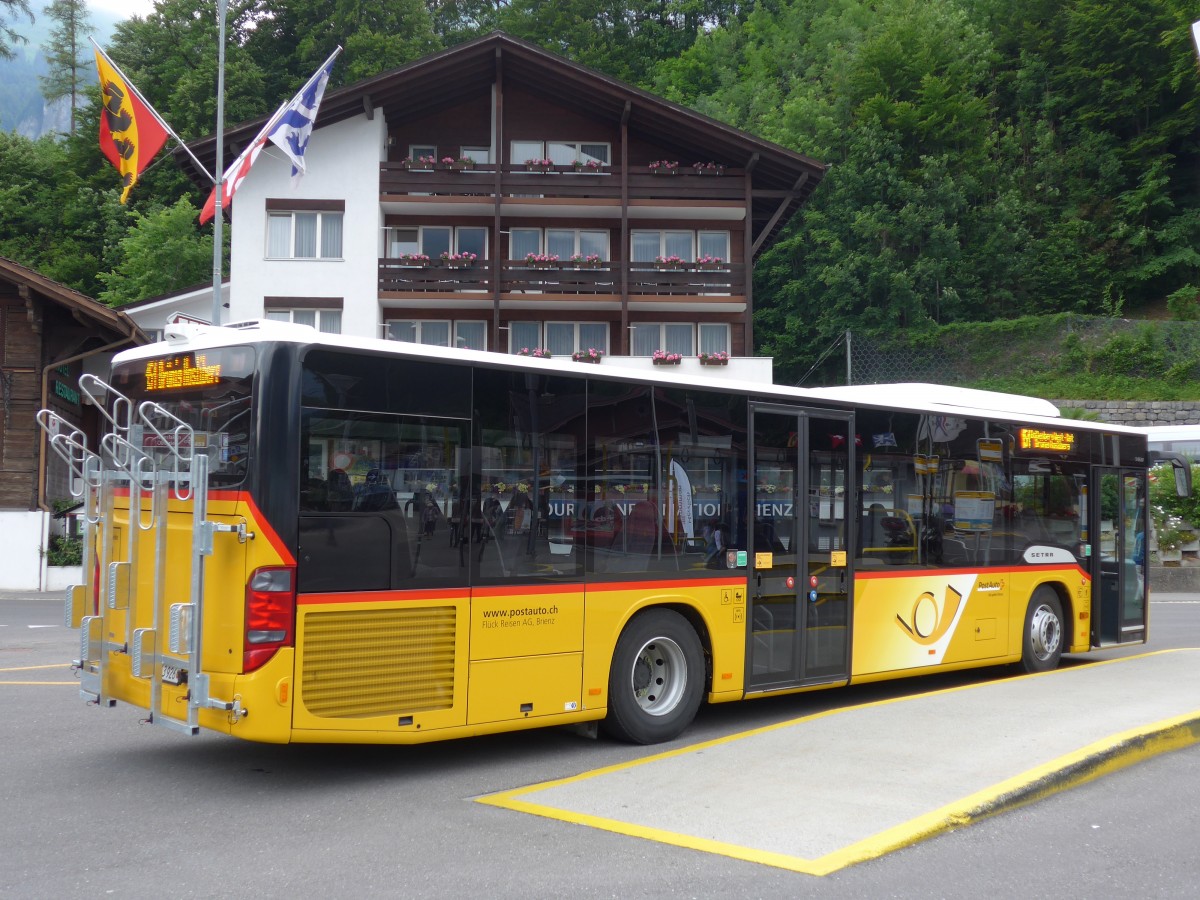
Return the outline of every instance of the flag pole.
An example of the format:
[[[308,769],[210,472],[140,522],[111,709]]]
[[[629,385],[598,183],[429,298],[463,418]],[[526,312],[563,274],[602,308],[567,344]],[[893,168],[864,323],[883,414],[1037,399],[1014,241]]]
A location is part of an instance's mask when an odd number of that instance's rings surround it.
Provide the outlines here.
[[[226,17],[228,0],[218,0],[218,70],[215,160],[214,221],[212,324],[217,327],[221,324],[222,304],[223,221],[222,210],[223,191],[225,180],[223,153],[224,86]]]

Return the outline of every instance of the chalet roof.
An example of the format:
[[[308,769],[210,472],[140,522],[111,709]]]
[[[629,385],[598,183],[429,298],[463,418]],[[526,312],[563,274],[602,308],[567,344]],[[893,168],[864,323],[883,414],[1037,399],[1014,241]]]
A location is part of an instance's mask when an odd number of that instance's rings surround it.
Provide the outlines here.
[[[0,279],[16,285],[20,294],[25,297],[36,295],[44,300],[66,308],[82,323],[93,325],[108,332],[112,336],[106,342],[124,337],[133,343],[147,343],[147,338],[129,316],[122,311],[113,309],[89,297],[8,258],[0,257]],[[108,337],[102,333],[96,337]]]
[[[573,62],[530,43],[498,31],[420,59],[393,70],[325,94],[316,127],[320,129],[380,107],[389,123],[418,117],[477,96],[495,81],[497,72],[502,70],[504,83],[565,106],[586,104],[587,115],[618,122],[627,115],[630,132],[645,138],[685,164],[699,159],[752,170],[754,190],[773,192],[763,209],[777,210],[783,199],[778,192],[794,192],[794,197],[774,222],[784,223],[808,198],[826,172],[826,166],[812,159]],[[224,133],[226,162],[231,161],[264,124],[272,109],[264,117],[230,126]],[[189,145],[208,168],[215,168],[215,134]],[[206,175],[195,173],[197,185],[207,189],[211,184]],[[187,160],[180,148],[180,162]]]

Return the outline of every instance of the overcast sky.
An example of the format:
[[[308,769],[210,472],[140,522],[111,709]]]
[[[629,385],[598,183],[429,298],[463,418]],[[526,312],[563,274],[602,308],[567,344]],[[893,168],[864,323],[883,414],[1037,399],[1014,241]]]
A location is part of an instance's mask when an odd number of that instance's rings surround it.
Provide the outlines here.
[[[153,0],[88,0],[89,8],[105,11],[126,18],[133,15],[146,16],[153,8]]]

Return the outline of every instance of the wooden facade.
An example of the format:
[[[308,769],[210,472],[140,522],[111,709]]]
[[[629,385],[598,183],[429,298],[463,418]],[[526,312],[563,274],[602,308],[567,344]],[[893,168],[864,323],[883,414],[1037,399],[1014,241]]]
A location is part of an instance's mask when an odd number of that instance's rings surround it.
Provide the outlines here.
[[[3,407],[0,417],[0,510],[25,510],[48,509],[53,501],[70,497],[66,470],[59,460],[43,457],[44,445],[35,417],[37,409],[47,407],[84,431],[94,449],[99,433],[96,412],[80,394],[78,380],[89,357],[113,352],[144,340],[128,317],[12,261],[0,257],[0,379]],[[44,492],[40,487],[43,472],[46,480]]]
[[[355,117],[384,117],[386,144],[377,172],[349,175],[377,179],[381,235],[375,302],[383,326],[396,321],[467,319],[488,325],[487,349],[512,352],[507,335],[516,323],[548,322],[606,323],[611,354],[631,353],[631,329],[653,323],[717,324],[728,330],[728,352],[737,357],[753,355],[753,262],[809,197],[824,174],[824,165],[503,34],[495,33],[325,95],[317,123],[318,131]],[[584,265],[549,249],[552,232],[559,242],[573,230],[593,241],[603,234],[600,263]],[[474,260],[458,265],[422,248],[426,233],[450,231],[445,248],[455,254],[463,229],[472,230]],[[655,233],[690,244],[679,265],[658,265],[645,248]],[[262,121],[243,123],[226,131],[226,159],[261,127]],[[530,233],[537,235],[558,260],[533,267],[525,259]],[[192,145],[203,163],[214,159],[212,139]],[[704,244],[720,246],[720,264],[702,263]],[[529,165],[530,157],[552,160],[550,165]],[[656,160],[678,165],[654,169]],[[429,260],[409,259],[414,249]]]

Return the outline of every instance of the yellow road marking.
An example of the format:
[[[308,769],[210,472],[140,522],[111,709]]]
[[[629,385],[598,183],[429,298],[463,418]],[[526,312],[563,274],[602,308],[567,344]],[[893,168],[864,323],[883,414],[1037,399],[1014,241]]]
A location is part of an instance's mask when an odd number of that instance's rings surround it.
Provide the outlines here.
[[[54,669],[65,668],[70,668],[69,664],[64,663],[59,664],[18,667],[6,667],[0,668],[0,673],[5,672],[29,671],[36,670]]]
[[[0,685],[23,685],[27,686],[34,685],[78,685],[78,682],[74,681],[66,682],[68,681],[11,681],[0,679]]]
[[[1093,780],[1159,754],[1200,743],[1200,710],[1116,734],[918,817],[814,860],[557,808],[522,799],[526,795],[706,749],[843,712],[906,701],[914,694],[813,714],[563,778],[476,798],[475,802],[617,833],[821,877],[853,864],[875,858],[931,837]],[[1099,666],[1140,657],[1177,652],[1173,649],[1095,661]],[[952,693],[973,689],[977,685],[966,685],[929,693]],[[1019,677],[1041,678],[1063,670],[1053,670]]]

